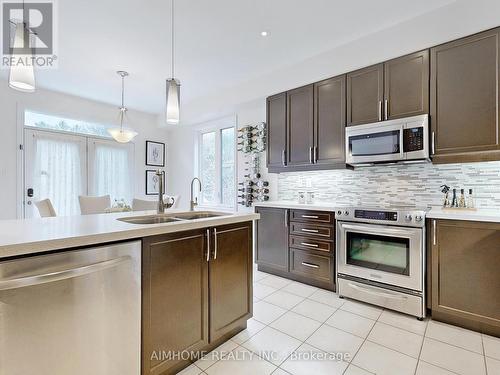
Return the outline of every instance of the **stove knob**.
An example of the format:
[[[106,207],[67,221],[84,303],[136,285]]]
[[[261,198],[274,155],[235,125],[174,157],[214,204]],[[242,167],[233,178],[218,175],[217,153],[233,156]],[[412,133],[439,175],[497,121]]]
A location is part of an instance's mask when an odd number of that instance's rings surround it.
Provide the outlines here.
[[[349,211],[346,210],[344,213],[345,216],[348,216],[349,215]]]
[[[417,222],[421,222],[423,219],[423,217],[421,215],[417,215],[416,217],[415,215],[415,219]]]
[[[409,222],[410,221],[412,221],[412,216],[411,214],[407,214],[405,217],[405,220]]]
[[[338,214],[340,216],[342,213],[341,209],[340,211],[339,209],[337,212],[337,216]]]

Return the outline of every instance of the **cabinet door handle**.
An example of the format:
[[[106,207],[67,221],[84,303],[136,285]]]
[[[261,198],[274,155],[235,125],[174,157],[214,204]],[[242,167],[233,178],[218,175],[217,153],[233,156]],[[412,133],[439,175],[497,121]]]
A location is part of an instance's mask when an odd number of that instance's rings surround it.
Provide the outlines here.
[[[318,248],[319,246],[318,244],[314,244],[305,242],[301,242],[301,245],[305,246],[310,247]]]
[[[285,166],[286,166],[286,151],[284,148],[282,151],[282,165]]]
[[[384,112],[385,120],[388,120],[389,114],[388,100],[386,98],[384,101]]]
[[[319,265],[314,264],[306,262],[305,262],[300,263],[304,266],[317,269],[319,268]]]
[[[382,121],[382,101],[379,101],[378,104],[378,121]]]
[[[214,258],[212,259],[216,260],[217,258],[217,229],[215,228],[213,229],[214,233]]]
[[[318,216],[310,215],[301,215],[302,219],[303,218],[318,219],[320,218]]]
[[[316,146],[314,146],[313,156],[313,160],[314,164],[316,164],[318,160],[318,147]]]
[[[437,244],[437,239],[436,230],[437,232],[436,225],[437,227],[436,223],[436,220],[433,220],[433,245],[436,246]]]
[[[309,150],[309,160],[310,164],[313,164],[313,147],[310,147]]]
[[[319,230],[311,229],[301,228],[301,231],[306,232],[315,233],[319,233]]]
[[[432,138],[431,143],[432,141],[431,150],[432,155],[436,154],[435,153],[435,133],[433,130],[432,134]]]
[[[210,229],[208,229],[206,230],[207,240],[207,252],[206,261],[209,262],[210,258]]]
[[[288,227],[288,216],[289,218],[288,211],[290,210],[286,209],[285,209],[284,213],[284,217],[285,227]]]

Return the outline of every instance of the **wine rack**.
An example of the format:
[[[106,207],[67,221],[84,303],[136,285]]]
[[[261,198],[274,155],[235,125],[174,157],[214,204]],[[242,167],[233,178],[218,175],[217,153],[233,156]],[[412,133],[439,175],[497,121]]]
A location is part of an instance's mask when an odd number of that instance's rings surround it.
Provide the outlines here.
[[[248,125],[238,130],[238,151],[243,153],[245,166],[244,182],[238,182],[238,198],[239,204],[247,207],[251,207],[255,201],[265,201],[269,200],[269,182],[262,179],[260,171],[261,163],[261,153],[265,151],[266,147],[266,123],[259,123],[254,125]]]

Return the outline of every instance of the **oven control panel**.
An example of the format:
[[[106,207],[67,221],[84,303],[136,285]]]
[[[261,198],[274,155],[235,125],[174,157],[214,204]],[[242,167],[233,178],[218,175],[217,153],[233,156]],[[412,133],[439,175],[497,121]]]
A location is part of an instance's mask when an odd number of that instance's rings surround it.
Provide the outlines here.
[[[344,208],[336,210],[335,215],[336,220],[349,222],[358,222],[371,223],[383,225],[418,227],[425,227],[425,217],[428,209],[426,208],[403,207],[382,209],[357,207],[344,207]]]
[[[360,210],[356,209],[358,210],[354,210],[354,216],[355,218],[364,219],[374,220],[389,221],[397,221],[398,219],[398,213],[396,212],[382,211],[364,210]]]

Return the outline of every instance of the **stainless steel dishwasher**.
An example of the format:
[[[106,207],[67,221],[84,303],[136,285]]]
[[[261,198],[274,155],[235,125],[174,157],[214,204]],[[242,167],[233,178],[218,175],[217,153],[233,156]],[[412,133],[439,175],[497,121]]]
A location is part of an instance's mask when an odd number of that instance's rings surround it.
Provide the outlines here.
[[[141,241],[131,241],[113,245],[25,257],[0,262],[0,375],[140,375],[141,334]]]

